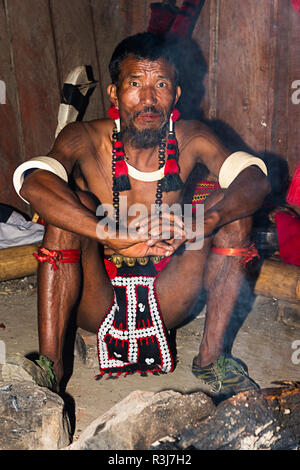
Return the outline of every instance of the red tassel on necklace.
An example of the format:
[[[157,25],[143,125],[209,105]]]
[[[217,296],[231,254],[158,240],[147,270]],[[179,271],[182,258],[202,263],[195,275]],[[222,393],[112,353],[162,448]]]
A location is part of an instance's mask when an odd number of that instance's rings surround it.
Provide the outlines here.
[[[109,117],[113,120],[115,120],[118,130],[117,139],[113,146],[113,164],[114,168],[113,183],[113,191],[118,192],[132,189],[131,187],[128,175],[128,169],[127,165],[125,161],[125,153],[122,141],[121,142],[119,128],[120,130],[120,114],[118,109],[112,104],[108,111]]]
[[[114,144],[113,149],[114,174],[113,183],[113,191],[116,192],[123,191],[132,189],[131,187],[128,175],[128,169],[127,165],[125,161],[125,153],[124,148],[122,143],[119,138]]]
[[[170,120],[170,125],[168,138],[167,143],[167,160],[165,166],[164,173],[164,177],[161,182],[162,191],[167,192],[172,191],[176,191],[182,188],[183,184],[179,176],[180,170],[178,163],[178,146],[177,142],[173,128],[173,123],[179,119],[180,115],[179,110],[174,109],[171,115]]]

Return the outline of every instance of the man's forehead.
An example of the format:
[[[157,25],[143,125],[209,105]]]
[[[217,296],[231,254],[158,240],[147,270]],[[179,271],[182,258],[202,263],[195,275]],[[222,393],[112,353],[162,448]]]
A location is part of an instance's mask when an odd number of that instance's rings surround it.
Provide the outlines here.
[[[120,79],[124,78],[128,76],[134,76],[145,73],[152,73],[173,80],[175,79],[175,69],[173,65],[164,58],[162,57],[155,60],[143,59],[139,59],[133,56],[128,56],[122,61],[120,69],[120,73],[119,77]]]

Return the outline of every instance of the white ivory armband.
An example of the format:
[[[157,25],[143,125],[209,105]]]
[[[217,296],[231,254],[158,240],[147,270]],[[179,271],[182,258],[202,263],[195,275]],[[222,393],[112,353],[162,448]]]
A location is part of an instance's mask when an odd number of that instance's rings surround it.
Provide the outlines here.
[[[28,203],[20,194],[21,189],[24,181],[24,175],[26,171],[36,169],[41,169],[46,170],[56,175],[68,183],[68,175],[64,167],[60,162],[55,159],[51,157],[45,156],[40,156],[29,160],[25,162],[18,166],[13,175],[13,182],[15,190],[21,199]]]
[[[242,151],[238,151],[230,155],[224,162],[220,170],[219,177],[219,183],[222,188],[227,188],[240,173],[245,169],[250,166],[254,165],[259,167],[266,176],[268,174],[266,165],[261,159],[250,154]]]

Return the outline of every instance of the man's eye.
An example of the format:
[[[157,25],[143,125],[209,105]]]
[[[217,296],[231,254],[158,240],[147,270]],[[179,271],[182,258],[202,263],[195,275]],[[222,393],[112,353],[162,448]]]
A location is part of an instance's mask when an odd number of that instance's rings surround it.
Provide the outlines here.
[[[132,81],[131,80],[130,85],[135,87],[138,86],[138,82],[134,81]]]
[[[167,83],[163,82],[159,82],[158,85],[159,88],[162,88],[167,86]]]

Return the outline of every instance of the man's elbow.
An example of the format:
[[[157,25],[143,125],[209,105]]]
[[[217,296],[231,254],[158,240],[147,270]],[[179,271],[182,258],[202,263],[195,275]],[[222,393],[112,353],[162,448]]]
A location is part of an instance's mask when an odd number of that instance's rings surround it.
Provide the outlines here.
[[[262,176],[262,186],[264,194],[264,197],[268,196],[271,192],[272,188],[268,177],[261,172]]]
[[[252,167],[255,168],[255,169],[257,173],[255,177],[257,187],[259,188],[259,192],[261,192],[263,197],[266,197],[271,191],[272,190],[270,182],[268,177],[259,167],[255,166]]]
[[[31,178],[31,175],[28,175],[24,181],[21,187],[20,191],[20,195],[22,198],[30,203],[32,203],[32,199],[37,191],[35,191],[35,184],[34,179]]]

